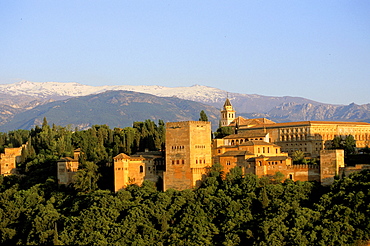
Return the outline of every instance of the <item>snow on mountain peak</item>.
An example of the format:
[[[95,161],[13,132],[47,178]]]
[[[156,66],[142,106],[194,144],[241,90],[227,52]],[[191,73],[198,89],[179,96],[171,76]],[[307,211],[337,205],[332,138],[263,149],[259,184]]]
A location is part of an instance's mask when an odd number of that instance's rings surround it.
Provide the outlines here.
[[[163,97],[169,97],[176,96],[183,99],[208,102],[217,102],[225,99],[226,92],[216,88],[199,85],[195,85],[188,87],[169,87],[154,85],[150,86],[146,85],[123,85],[101,86],[93,86],[85,85],[74,82],[65,83],[57,82],[32,82],[25,80],[12,84],[6,84],[0,85],[0,92],[13,95],[25,95],[43,98],[69,97],[82,96],[99,93],[110,90],[124,90],[145,93]]]

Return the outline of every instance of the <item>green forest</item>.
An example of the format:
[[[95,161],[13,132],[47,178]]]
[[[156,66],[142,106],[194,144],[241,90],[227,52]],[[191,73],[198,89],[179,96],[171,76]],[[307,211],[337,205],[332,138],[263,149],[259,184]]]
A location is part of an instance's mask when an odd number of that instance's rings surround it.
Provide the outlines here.
[[[221,172],[221,167],[216,164],[211,169],[209,175],[199,188],[180,191],[170,189],[164,192],[157,188],[156,184],[145,181],[142,186],[132,185],[116,193],[112,192],[113,180],[113,157],[120,153],[132,154],[140,150],[164,150],[165,126],[163,120],[156,123],[150,120],[142,122],[134,122],[132,127],[110,129],[107,125],[97,125],[87,130],[80,130],[48,124],[45,118],[42,126],[37,126],[30,130],[17,130],[6,133],[0,133],[0,148],[15,147],[28,143],[28,147],[22,151],[22,161],[18,167],[18,175],[0,176],[0,241],[2,245],[28,244],[33,245],[218,245],[365,245],[370,239],[370,169],[338,179],[330,187],[323,187],[318,183],[283,180],[278,172],[274,177],[259,178],[254,175],[243,175],[240,169],[236,168],[226,175]],[[61,157],[73,156],[73,150],[81,148],[80,165],[74,184],[69,186],[58,186],[56,176],[56,163]]]

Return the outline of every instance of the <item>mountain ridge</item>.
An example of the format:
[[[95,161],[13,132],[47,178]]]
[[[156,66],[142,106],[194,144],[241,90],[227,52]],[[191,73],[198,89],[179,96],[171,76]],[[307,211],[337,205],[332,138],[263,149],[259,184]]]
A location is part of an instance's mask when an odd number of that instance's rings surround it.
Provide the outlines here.
[[[150,94],[162,97],[171,97],[175,96],[183,99],[195,101],[208,104],[216,107],[221,108],[227,96],[227,94],[237,111],[241,113],[267,112],[276,106],[286,102],[311,103],[315,105],[324,104],[312,100],[300,97],[283,96],[285,97],[266,96],[255,94],[247,94],[235,93],[208,86],[199,85],[197,84],[186,87],[169,87],[154,85],[115,85],[95,86],[85,85],[74,82],[63,83],[61,82],[32,82],[24,80],[19,82],[11,84],[4,84],[0,85],[0,93],[15,95],[23,95],[32,96],[41,99],[51,99],[56,100],[65,99],[69,97],[84,96],[92,94],[96,94],[110,90],[123,90],[132,91]]]
[[[188,87],[174,87],[138,85],[119,85],[93,86],[85,85],[73,82],[68,83],[54,82],[36,82],[22,81],[12,84],[6,84],[0,85],[0,125],[8,125],[18,119],[17,115],[22,113],[23,121],[26,122],[25,126],[29,127],[31,119],[23,118],[27,111],[35,112],[42,109],[42,105],[46,105],[55,101],[63,101],[88,96],[98,95],[110,91],[128,91],[146,94],[146,98],[150,95],[162,98],[161,100],[168,100],[164,98],[174,98],[196,102],[214,107],[215,109],[220,110],[224,103],[227,95],[238,115],[249,118],[260,117],[265,117],[277,122],[310,120],[351,121],[361,121],[370,122],[370,104],[357,105],[353,103],[348,105],[341,105],[321,103],[306,98],[286,96],[284,97],[276,97],[253,94],[247,94],[233,93],[207,86],[195,85]],[[87,123],[76,124],[81,128],[90,126]],[[173,115],[173,119],[167,118],[170,120],[179,120],[180,118]],[[191,116],[185,117],[194,119],[194,111]],[[154,117],[148,113],[148,118]],[[132,118],[133,121],[140,120]],[[37,121],[32,123],[37,125]],[[106,111],[110,111],[108,107]],[[32,117],[32,113],[28,116]],[[75,117],[79,117],[78,113]]]
[[[107,91],[102,93],[70,98],[63,100],[55,101],[41,105],[29,110],[20,113],[12,117],[14,118],[0,127],[0,131],[8,131],[16,129],[30,129],[36,125],[41,125],[43,118],[46,117],[48,121],[57,125],[66,126],[68,125],[73,128],[85,129],[95,125],[105,124],[114,127],[123,127],[132,126],[133,121],[143,121],[147,119],[157,121],[160,119],[166,121],[177,121],[198,120],[200,111],[204,110],[212,124],[217,127],[219,110],[214,107],[196,102],[173,97],[159,97],[149,94],[127,91]]]

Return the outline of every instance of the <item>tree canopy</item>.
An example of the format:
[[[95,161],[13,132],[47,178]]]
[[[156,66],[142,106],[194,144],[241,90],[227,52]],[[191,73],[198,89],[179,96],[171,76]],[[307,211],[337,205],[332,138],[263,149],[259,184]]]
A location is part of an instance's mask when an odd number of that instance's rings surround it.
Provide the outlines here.
[[[19,167],[19,175],[0,176],[0,244],[5,245],[26,244],[49,245],[189,245],[366,245],[370,240],[370,219],[369,215],[370,193],[370,170],[365,170],[334,181],[330,187],[324,187],[317,183],[283,180],[279,173],[272,177],[260,177],[250,174],[243,175],[240,168],[235,168],[225,175],[220,165],[216,164],[211,168],[208,176],[199,188],[180,191],[170,189],[164,192],[157,190],[155,184],[147,181],[140,186],[130,185],[116,193],[112,192],[107,184],[111,181],[112,157],[121,151],[128,154],[143,148],[161,149],[164,134],[163,123],[155,124],[149,121],[136,123],[128,128],[111,130],[108,126],[100,125],[84,131],[73,131],[64,127],[50,126],[46,123],[29,131],[16,131],[1,135],[2,147],[18,146],[28,141],[31,147],[22,153],[24,161]],[[82,163],[74,185],[66,187],[56,185],[56,161],[61,157],[67,155],[72,156],[74,148],[80,148],[84,154],[81,158]],[[145,137],[149,141],[141,141]]]
[[[205,110],[201,110],[200,115],[199,121],[208,121],[208,118],[205,112],[203,111]]]

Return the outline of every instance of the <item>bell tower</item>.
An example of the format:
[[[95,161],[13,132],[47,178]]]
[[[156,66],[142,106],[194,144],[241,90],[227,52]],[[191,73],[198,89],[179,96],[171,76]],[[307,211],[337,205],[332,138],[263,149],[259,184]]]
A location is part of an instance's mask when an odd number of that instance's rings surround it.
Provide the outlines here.
[[[229,126],[231,122],[235,119],[235,110],[234,110],[232,105],[227,96],[227,98],[223,106],[223,110],[221,110],[221,127]]]

